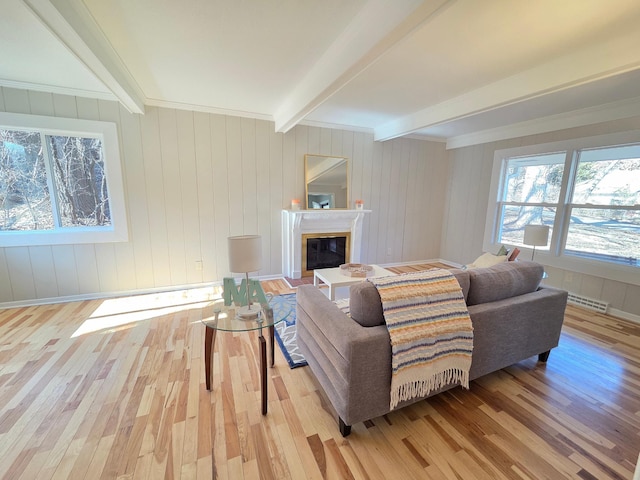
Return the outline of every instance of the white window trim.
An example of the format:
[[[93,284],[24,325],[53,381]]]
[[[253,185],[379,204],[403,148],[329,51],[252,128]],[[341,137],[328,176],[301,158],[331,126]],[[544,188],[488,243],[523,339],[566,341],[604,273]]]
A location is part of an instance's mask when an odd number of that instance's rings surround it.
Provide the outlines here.
[[[117,129],[115,123],[98,121],[8,113],[0,112],[0,129],[24,129],[41,131],[48,135],[79,136],[101,137],[104,154],[104,165],[109,193],[109,202],[111,214],[111,225],[104,227],[79,227],[71,229],[65,229],[41,231],[0,231],[0,247],[73,244],[120,242],[128,241],[128,228]]]
[[[538,155],[559,151],[614,146],[623,144],[640,142],[640,129],[621,133],[601,135],[591,137],[520,147],[499,150],[495,150],[485,225],[483,244],[483,251],[496,252],[501,244],[495,240],[498,218],[498,194],[501,188],[503,163],[507,158],[532,155]],[[536,249],[535,256],[535,261],[541,264],[580,273],[636,285],[640,285],[640,272],[638,268],[609,262],[594,260],[577,256],[560,254],[554,251],[554,239],[550,239],[550,250]],[[531,258],[532,249],[518,245],[522,252],[519,258],[527,260]],[[558,231],[553,235],[559,235]]]

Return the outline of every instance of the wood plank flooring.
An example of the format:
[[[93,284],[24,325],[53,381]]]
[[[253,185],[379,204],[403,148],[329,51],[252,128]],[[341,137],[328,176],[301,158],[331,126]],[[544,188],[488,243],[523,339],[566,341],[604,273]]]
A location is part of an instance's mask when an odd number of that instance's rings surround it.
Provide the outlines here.
[[[559,347],[553,350],[546,366],[533,358],[472,382],[470,390],[455,389],[396,412],[355,425],[349,438],[340,437],[335,417],[308,368],[290,369],[276,345],[276,366],[268,371],[269,413],[260,415],[259,353],[256,333],[218,333],[215,354],[213,392],[205,390],[203,355],[204,328],[199,321],[204,301],[220,293],[209,288],[193,291],[0,310],[0,478],[7,479],[390,479],[538,479],[542,478],[631,479],[640,449],[640,325],[569,306]],[[283,280],[263,282],[265,290],[280,294],[291,291]]]

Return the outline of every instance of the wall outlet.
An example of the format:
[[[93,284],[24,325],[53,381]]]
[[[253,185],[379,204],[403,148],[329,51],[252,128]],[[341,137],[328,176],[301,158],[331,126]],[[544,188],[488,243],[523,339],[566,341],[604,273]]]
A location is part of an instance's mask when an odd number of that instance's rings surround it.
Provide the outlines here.
[[[198,271],[202,271],[203,267],[203,264],[201,260],[197,260],[195,263],[195,270]]]
[[[388,247],[387,252],[387,256],[391,256],[392,254],[392,248],[390,247]]]

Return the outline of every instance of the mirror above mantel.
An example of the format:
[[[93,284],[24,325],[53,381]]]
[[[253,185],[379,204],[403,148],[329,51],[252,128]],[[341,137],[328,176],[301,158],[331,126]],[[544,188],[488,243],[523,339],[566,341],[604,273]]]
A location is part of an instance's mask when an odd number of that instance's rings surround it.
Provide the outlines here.
[[[305,154],[305,175],[306,209],[344,209],[348,208],[349,198],[348,158],[344,157]]]

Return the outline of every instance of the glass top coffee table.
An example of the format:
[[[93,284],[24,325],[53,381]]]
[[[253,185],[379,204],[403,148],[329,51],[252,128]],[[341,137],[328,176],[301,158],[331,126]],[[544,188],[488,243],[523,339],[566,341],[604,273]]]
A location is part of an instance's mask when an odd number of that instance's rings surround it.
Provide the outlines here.
[[[337,287],[342,287],[354,285],[371,277],[390,276],[396,274],[377,265],[370,265],[373,269],[372,273],[366,277],[356,277],[348,276],[342,273],[340,267],[320,269],[314,269],[314,285],[318,286],[320,281],[329,287],[329,297],[332,301],[335,300],[335,291]]]
[[[274,364],[274,325],[283,319],[274,319],[273,311],[267,304],[263,305],[258,316],[250,319],[239,318],[236,314],[236,305],[225,305],[223,298],[211,302],[203,308],[201,321],[205,326],[205,364],[206,386],[207,390],[211,390],[213,369],[212,368],[213,354],[216,336],[218,331],[235,332],[258,330],[258,336],[260,351],[260,374],[261,380],[262,414],[267,414],[267,399],[266,342],[262,333],[264,328],[269,329],[271,356],[271,368]]]

